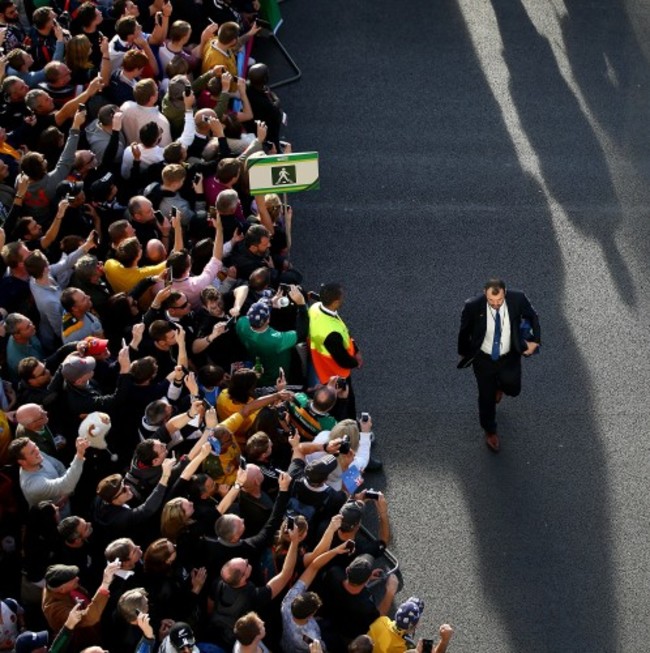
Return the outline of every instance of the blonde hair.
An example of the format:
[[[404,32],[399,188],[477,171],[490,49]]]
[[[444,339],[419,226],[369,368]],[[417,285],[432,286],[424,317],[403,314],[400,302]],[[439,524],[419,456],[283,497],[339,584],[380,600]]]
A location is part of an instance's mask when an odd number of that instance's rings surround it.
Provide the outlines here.
[[[93,46],[87,36],[83,34],[79,34],[72,37],[68,40],[65,46],[65,62],[71,70],[87,70],[93,67],[90,61],[90,54]]]
[[[276,193],[264,195],[264,202],[269,213],[271,217],[274,222],[278,219],[282,212],[282,205],[280,197]]]
[[[190,522],[183,508],[183,503],[185,499],[181,497],[177,497],[167,502],[163,508],[161,518],[161,535],[171,541],[175,543],[180,532]]]

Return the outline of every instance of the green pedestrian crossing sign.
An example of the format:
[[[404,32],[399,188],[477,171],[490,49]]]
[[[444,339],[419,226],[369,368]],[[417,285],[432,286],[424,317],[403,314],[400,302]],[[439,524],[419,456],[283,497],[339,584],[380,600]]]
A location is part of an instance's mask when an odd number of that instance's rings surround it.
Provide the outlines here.
[[[249,176],[250,189],[253,194],[260,194],[277,192],[292,193],[319,188],[319,160],[317,151],[266,156],[252,157],[247,160]]]

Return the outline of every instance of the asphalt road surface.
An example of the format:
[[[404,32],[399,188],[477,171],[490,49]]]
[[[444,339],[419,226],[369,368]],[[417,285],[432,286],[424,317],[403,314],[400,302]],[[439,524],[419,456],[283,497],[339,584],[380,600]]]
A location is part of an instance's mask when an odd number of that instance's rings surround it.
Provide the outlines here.
[[[357,2],[291,0],[281,5],[286,22],[279,35],[304,72],[301,82],[278,90],[289,116],[288,136],[297,151],[318,150],[321,162],[321,190],[293,197],[295,260],[310,289],[327,280],[341,280],[348,289],[342,314],[363,349],[366,365],[353,376],[360,408],[372,413],[386,472],[369,480],[387,493],[394,532],[392,548],[400,560],[406,583],[401,599],[417,594],[427,604],[418,634],[429,637],[444,620],[455,626],[452,652],[647,652],[650,633],[649,587],[650,455],[648,400],[649,283],[650,13],[647,3],[618,0],[429,0]],[[462,301],[480,291],[484,279],[495,274],[528,293],[542,320],[543,353],[525,362],[522,396],[504,400],[498,410],[502,452],[493,456],[485,446],[477,415],[477,394],[472,371],[457,371],[456,339]]]

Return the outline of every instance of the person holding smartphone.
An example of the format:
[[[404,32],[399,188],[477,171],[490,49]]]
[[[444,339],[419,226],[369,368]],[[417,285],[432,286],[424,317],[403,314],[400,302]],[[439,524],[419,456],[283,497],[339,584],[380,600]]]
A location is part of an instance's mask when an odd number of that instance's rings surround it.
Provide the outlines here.
[[[413,644],[413,637],[424,609],[424,602],[416,597],[411,597],[398,607],[393,620],[386,616],[379,617],[370,627],[368,634],[373,642],[373,653],[396,653],[405,652],[414,648],[420,653],[445,653],[454,631],[450,624],[442,624],[439,629],[439,641],[434,648],[432,639],[419,639],[415,648]]]

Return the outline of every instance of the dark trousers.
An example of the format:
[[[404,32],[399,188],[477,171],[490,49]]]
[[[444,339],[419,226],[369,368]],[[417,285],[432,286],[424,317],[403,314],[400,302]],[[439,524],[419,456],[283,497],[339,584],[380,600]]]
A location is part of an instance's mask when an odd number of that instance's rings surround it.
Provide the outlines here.
[[[473,369],[477,381],[478,389],[479,418],[481,426],[486,432],[495,433],[497,428],[496,419],[496,396],[497,390],[502,390],[504,394],[514,397],[519,395],[521,388],[521,356],[515,352],[511,352],[495,361],[487,354],[479,352],[473,362]]]

